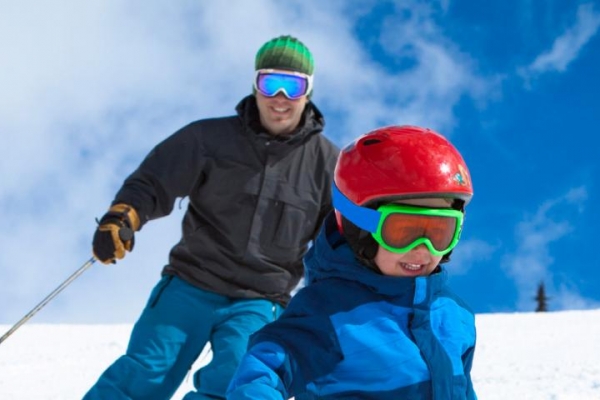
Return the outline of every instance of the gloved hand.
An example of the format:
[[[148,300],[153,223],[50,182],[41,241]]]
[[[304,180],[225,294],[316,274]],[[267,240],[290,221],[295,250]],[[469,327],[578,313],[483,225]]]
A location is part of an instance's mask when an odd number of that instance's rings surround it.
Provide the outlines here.
[[[140,219],[135,209],[129,205],[123,204],[116,204],[110,208],[108,212],[100,219],[99,224],[93,238],[93,255],[100,261],[105,264],[112,263],[116,263],[116,260],[124,258],[126,251],[132,251],[134,244],[134,233],[140,226]]]

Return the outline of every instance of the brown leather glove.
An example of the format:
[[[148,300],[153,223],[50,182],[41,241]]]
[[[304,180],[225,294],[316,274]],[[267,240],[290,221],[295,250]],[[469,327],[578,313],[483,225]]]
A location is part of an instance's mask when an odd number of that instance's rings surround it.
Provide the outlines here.
[[[105,264],[112,263],[116,263],[116,260],[124,258],[126,251],[132,251],[134,244],[134,232],[140,228],[140,219],[135,209],[129,205],[123,204],[116,204],[110,208],[108,212],[100,219],[99,224],[93,238],[93,255],[100,261]]]

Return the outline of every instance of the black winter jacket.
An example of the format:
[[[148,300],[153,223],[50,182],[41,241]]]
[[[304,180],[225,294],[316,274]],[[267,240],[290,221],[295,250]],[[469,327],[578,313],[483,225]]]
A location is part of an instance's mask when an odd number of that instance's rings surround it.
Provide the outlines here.
[[[299,129],[288,137],[269,136],[260,125],[255,97],[251,95],[243,99],[236,108],[237,116],[200,120],[186,126],[156,146],[133,173],[125,181],[112,203],[127,203],[137,210],[142,223],[167,215],[171,212],[177,198],[189,197],[189,204],[182,223],[182,238],[171,250],[168,263],[162,273],[175,275],[195,286],[234,298],[266,298],[285,305],[303,273],[302,258],[311,240],[315,237],[324,218],[331,209],[330,191],[338,148],[322,135],[324,120],[318,109],[309,101],[304,112]]]

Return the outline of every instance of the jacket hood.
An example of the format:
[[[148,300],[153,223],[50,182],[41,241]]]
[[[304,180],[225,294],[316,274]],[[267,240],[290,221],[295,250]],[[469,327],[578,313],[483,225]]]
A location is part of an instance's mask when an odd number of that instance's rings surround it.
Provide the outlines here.
[[[361,263],[355,256],[350,246],[339,232],[335,220],[334,213],[329,213],[314,244],[310,249],[304,259],[307,282],[310,284],[324,279],[335,278],[356,282],[368,287],[371,291],[388,296],[406,295],[408,290],[415,297],[415,301],[425,301],[432,298],[435,293],[441,291],[447,280],[447,272],[440,266],[441,272],[422,277],[393,277],[380,274]],[[416,287],[425,292],[419,294],[413,293]]]

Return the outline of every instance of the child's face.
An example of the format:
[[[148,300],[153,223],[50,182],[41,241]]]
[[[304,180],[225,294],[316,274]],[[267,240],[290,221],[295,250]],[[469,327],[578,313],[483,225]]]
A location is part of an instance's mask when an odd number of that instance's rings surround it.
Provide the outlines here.
[[[422,244],[405,253],[394,253],[387,250],[379,245],[374,261],[384,275],[400,277],[406,277],[425,276],[431,274],[440,262],[442,256],[435,256],[429,251],[425,245]],[[445,199],[427,198],[425,199],[409,199],[403,200],[398,204],[403,204],[421,206],[435,208],[449,208],[449,201]]]

